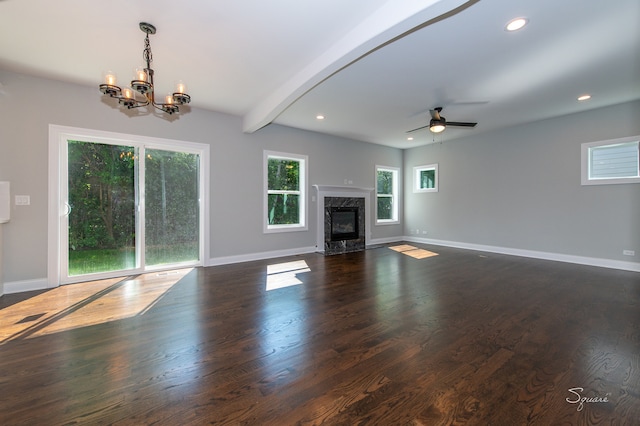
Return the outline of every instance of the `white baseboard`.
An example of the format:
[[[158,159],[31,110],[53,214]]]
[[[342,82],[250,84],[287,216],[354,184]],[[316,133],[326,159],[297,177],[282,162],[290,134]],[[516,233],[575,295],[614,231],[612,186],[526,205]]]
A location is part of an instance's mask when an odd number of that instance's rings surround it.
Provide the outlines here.
[[[562,262],[593,266],[637,272],[640,272],[640,263],[588,257],[547,252],[543,252],[530,250],[509,248],[502,247],[450,241],[429,239],[412,236],[402,237],[405,241],[458,248],[502,254],[546,260],[558,261]]]
[[[279,250],[246,254],[233,256],[226,256],[213,258],[209,259],[205,266],[216,266],[220,265],[238,263],[250,261],[298,255],[316,252],[317,250],[315,246],[305,247],[291,249]]]
[[[398,242],[405,241],[405,237],[387,237],[389,238],[384,238],[374,239],[367,241],[367,247],[371,247],[382,244],[386,244]]]
[[[400,238],[396,237],[377,239],[368,241],[368,247],[402,241],[412,242],[494,253],[539,259],[556,261],[636,272],[640,272],[640,263],[562,254],[475,244],[423,238],[412,236],[405,236]],[[279,250],[213,258],[209,259],[205,266],[214,266],[290,256],[317,252],[316,246],[291,249]],[[4,282],[4,294],[9,294],[30,291],[50,289],[47,278],[38,279],[10,282]]]
[[[6,282],[4,284],[4,294],[8,294],[39,290],[50,289],[47,278],[40,278],[42,279],[26,280],[22,281]]]

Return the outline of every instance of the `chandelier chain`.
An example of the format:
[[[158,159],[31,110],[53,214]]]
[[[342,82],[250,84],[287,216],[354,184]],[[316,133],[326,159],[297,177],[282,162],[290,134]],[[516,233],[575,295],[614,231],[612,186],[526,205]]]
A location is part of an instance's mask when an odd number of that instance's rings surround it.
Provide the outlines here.
[[[150,68],[150,64],[152,63],[152,54],[151,50],[149,37],[148,32],[145,38],[145,47],[143,51],[143,58],[147,64],[147,68]]]

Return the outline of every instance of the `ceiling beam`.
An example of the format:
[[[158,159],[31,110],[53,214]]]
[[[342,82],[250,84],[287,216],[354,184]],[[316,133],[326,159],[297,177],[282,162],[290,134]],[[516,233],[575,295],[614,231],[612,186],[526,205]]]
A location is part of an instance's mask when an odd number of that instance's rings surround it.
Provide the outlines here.
[[[269,124],[298,99],[337,72],[372,52],[404,36],[455,14],[478,2],[480,0],[416,0],[399,2],[390,0],[352,30],[333,46],[251,109],[243,118],[243,132],[252,133]]]

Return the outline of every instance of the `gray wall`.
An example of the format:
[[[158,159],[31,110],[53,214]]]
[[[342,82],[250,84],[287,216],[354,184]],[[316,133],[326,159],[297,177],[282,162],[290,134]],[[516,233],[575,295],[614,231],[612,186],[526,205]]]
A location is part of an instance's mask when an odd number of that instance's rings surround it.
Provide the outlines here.
[[[640,262],[640,184],[581,186],[581,143],[640,135],[640,101],[589,111],[447,142],[437,143],[405,151],[405,235],[416,238],[518,249],[627,262]],[[439,163],[439,193],[412,193],[412,167],[432,163]],[[635,257],[623,256],[623,249],[635,250]]]
[[[131,118],[103,101],[97,87],[86,87],[0,70],[0,81],[6,94],[0,94],[0,180],[10,180],[12,195],[31,195],[31,206],[12,206],[11,222],[4,226],[4,282],[11,282],[46,279],[47,273],[48,129],[51,124],[209,144],[211,148],[211,225],[209,238],[210,256],[214,259],[312,247],[316,244],[316,203],[309,202],[309,231],[277,234],[262,234],[263,149],[309,155],[309,196],[313,195],[312,184],[343,185],[346,178],[354,182],[351,186],[375,187],[375,164],[401,167],[403,159],[401,150],[274,125],[269,126],[253,134],[241,133],[241,118],[195,108],[172,122],[153,116]],[[402,236],[402,225],[371,226],[373,239],[396,239]]]
[[[399,239],[403,235],[416,237],[415,229],[421,229],[420,238],[634,262],[640,258],[640,184],[580,186],[580,143],[640,134],[640,102],[625,104],[443,143],[438,143],[405,151],[273,125],[252,134],[242,134],[240,117],[196,109],[172,122],[152,116],[131,118],[104,102],[96,87],[86,87],[0,70],[0,77],[5,93],[0,95],[0,180],[10,180],[12,195],[31,195],[31,206],[12,206],[11,222],[3,226],[4,272],[5,282],[45,280],[47,273],[48,124],[52,124],[204,143],[211,145],[211,226],[209,238],[210,256],[212,260],[307,248],[316,245],[316,203],[309,202],[309,230],[305,232],[262,234],[262,154],[264,149],[309,155],[309,184],[340,185],[348,178],[357,187],[375,187],[375,165],[404,167],[404,220],[400,225],[371,226],[373,239],[380,241]],[[412,193],[412,166],[439,163],[439,193]],[[636,250],[636,257],[622,256],[622,249]]]

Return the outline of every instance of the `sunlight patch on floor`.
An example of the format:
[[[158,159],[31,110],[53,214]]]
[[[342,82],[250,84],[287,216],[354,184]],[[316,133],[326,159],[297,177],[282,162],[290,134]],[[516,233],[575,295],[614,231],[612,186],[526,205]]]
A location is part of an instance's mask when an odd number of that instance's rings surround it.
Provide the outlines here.
[[[310,269],[304,259],[299,261],[287,262],[268,265],[267,268],[267,273],[266,290],[268,291],[302,284],[302,282],[296,275],[301,273],[310,272]]]
[[[117,278],[61,286],[1,310],[0,323],[0,345],[12,340],[30,338],[54,333],[118,320],[143,314],[153,307],[171,288],[193,268],[188,268],[174,271],[148,273],[133,277]]]
[[[410,245],[398,245],[396,246],[389,246],[390,249],[401,253],[414,258],[419,259],[423,259],[439,255],[437,253],[423,249],[418,248]]]

